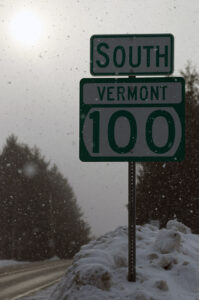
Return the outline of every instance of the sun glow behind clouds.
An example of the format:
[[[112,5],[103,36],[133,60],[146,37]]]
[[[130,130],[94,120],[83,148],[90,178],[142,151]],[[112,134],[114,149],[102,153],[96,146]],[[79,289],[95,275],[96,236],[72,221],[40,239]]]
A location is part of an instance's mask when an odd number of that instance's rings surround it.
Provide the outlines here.
[[[38,43],[42,35],[43,29],[43,25],[39,17],[30,10],[24,10],[22,11],[17,13],[12,19],[10,29],[11,29],[11,33],[14,39],[23,44],[29,46],[34,45]]]

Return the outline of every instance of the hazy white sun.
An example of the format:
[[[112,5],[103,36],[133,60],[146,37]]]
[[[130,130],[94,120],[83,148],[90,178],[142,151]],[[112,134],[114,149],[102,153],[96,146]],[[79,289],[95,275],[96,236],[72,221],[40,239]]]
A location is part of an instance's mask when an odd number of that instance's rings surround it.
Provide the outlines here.
[[[14,16],[11,22],[11,31],[12,35],[15,39],[23,44],[28,45],[33,45],[37,43],[40,39],[42,34],[42,23],[38,16],[33,13],[33,12],[26,10],[20,12]]]

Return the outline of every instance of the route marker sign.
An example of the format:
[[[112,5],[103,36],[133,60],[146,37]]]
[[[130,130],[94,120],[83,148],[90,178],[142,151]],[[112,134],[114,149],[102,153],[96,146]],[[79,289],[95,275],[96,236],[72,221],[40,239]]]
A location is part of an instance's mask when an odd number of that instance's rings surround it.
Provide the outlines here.
[[[184,102],[185,89],[184,84],[184,79],[180,77],[169,77],[167,78],[115,78],[82,79],[80,82],[80,160],[85,161],[177,161],[184,159],[184,117],[185,113]]]
[[[130,78],[81,79],[80,85],[80,161],[128,161],[128,234],[129,248],[128,281],[136,282],[136,161],[178,161],[184,159],[185,137],[185,83],[183,77],[151,78]],[[90,71],[92,75],[106,76],[111,75],[115,76],[128,75],[167,75],[172,74],[174,67],[174,38],[172,34],[136,34],[132,35],[95,35],[90,38]]]
[[[174,66],[174,38],[172,34],[134,34],[132,35],[93,35],[90,41],[91,53],[90,62],[90,70],[92,75],[116,75],[114,76],[123,75],[165,75],[172,74]]]

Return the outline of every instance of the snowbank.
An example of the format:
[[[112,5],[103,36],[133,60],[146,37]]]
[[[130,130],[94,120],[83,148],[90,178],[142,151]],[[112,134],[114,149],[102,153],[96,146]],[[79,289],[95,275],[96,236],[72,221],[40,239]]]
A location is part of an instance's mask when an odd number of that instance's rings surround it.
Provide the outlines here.
[[[106,300],[110,299],[117,300],[180,300],[199,300],[199,236],[192,234],[189,228],[182,224],[176,221],[169,221],[166,229],[159,230],[157,227],[151,225],[137,226],[137,280],[135,284],[127,281],[128,265],[128,231],[126,227],[121,227],[115,230],[82,247],[80,251],[75,257],[73,263],[62,280],[52,294],[50,300]]]
[[[18,261],[12,260],[0,260],[0,268],[3,267],[16,265],[23,264],[27,264],[27,262]]]

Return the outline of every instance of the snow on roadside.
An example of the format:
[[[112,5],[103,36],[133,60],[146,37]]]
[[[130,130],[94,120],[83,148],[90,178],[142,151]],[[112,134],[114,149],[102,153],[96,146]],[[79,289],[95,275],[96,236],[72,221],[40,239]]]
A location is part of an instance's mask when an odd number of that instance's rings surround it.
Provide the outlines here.
[[[12,266],[26,264],[30,263],[31,262],[24,261],[8,260],[0,260],[0,269],[1,267]],[[56,256],[53,257],[45,261],[55,261],[60,260],[60,258]]]
[[[160,230],[156,227],[151,225],[137,226],[137,279],[136,283],[128,282],[127,278],[128,266],[128,231],[126,227],[120,227],[114,231],[106,234],[82,247],[80,251],[74,258],[73,264],[68,270],[66,274],[58,284],[48,300],[107,300],[111,299],[118,300],[180,300],[199,300],[199,235],[193,235],[188,227],[176,221],[170,221],[165,229]]]
[[[27,264],[27,262],[18,261],[14,260],[0,260],[0,268],[3,267],[16,265],[23,264]]]

